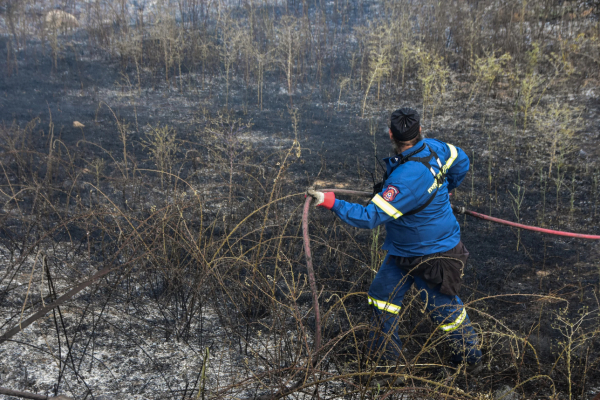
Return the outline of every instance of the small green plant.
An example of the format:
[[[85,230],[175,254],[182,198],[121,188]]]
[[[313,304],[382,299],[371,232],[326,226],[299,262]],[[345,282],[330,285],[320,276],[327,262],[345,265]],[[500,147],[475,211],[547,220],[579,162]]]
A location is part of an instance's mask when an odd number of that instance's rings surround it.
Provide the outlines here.
[[[227,166],[228,176],[228,202],[231,215],[233,204],[233,189],[234,185],[233,181],[235,164],[241,161],[241,156],[252,148],[249,141],[245,140],[243,136],[248,130],[252,126],[252,122],[245,122],[240,118],[236,118],[232,111],[227,110],[218,113],[216,117],[209,117],[208,122],[204,129],[200,134],[208,139],[211,144],[210,152],[211,151],[217,163],[223,163]]]
[[[256,61],[256,68],[257,90],[257,103],[262,111],[263,105],[263,98],[264,76],[265,71],[269,66],[272,61],[270,55],[273,50],[269,50],[262,52],[256,47],[253,54]]]
[[[205,348],[204,358],[202,363],[202,367],[200,375],[200,388],[196,397],[196,400],[200,399],[204,400],[205,398],[206,380],[206,374],[208,369],[210,352],[209,351],[209,347]]]
[[[396,27],[396,37],[399,38],[400,44],[397,50],[397,54],[400,59],[400,65],[399,72],[401,76],[401,84],[404,89],[405,85],[405,78],[408,65],[413,61],[415,56],[414,37],[414,30],[410,23],[408,13],[403,12],[401,15],[400,20]]]
[[[226,90],[225,93],[225,107],[228,107],[229,103],[230,79],[231,81],[230,75],[236,59],[240,40],[240,31],[236,26],[235,19],[231,17],[230,13],[221,13],[221,18],[219,18],[219,28],[218,30],[220,42],[219,51],[220,56],[225,75]]]
[[[347,78],[342,78],[340,82],[339,97],[338,95],[337,109],[339,112],[341,101],[342,92],[345,86],[349,84],[351,81],[351,79],[346,77]]]
[[[564,160],[566,156],[576,150],[573,141],[575,132],[580,129],[581,123],[581,110],[568,104],[560,103],[557,101],[544,108],[538,108],[534,114],[536,126],[543,140],[539,141],[540,145],[540,150],[549,157],[548,172],[548,177],[552,178],[553,169],[558,163]]]
[[[369,135],[372,136],[373,149],[374,159],[374,167],[373,171],[374,177],[378,175],[377,174],[379,163],[377,151],[377,140],[378,126],[377,121],[373,120],[372,118],[369,122]],[[360,174],[360,168],[358,168],[359,172]],[[357,159],[357,163],[358,165],[358,161]]]
[[[178,56],[178,50],[182,46],[183,34],[181,27],[176,22],[174,13],[165,3],[159,2],[156,12],[156,23],[150,29],[150,34],[153,41],[158,44],[160,51],[160,61],[164,68],[165,80],[170,87],[171,81],[170,71],[176,65]]]
[[[523,123],[523,129],[527,130],[528,119],[531,108],[536,99],[540,100],[541,96],[540,90],[545,80],[545,78],[537,74],[533,73],[527,75],[521,80],[517,102],[517,108],[522,113]]]
[[[593,209],[591,212],[592,219],[595,220],[598,200],[600,179],[600,171],[596,170],[592,175],[592,191],[593,205]]]
[[[54,28],[47,31],[49,43],[51,48],[52,61],[53,71],[57,71],[58,67],[58,61],[59,55],[63,47],[62,43],[59,39],[58,28]],[[46,30],[44,33],[44,39],[46,36]]]
[[[444,96],[450,73],[450,70],[442,57],[432,53],[423,50],[419,50],[416,55],[419,68],[419,72],[418,77],[421,83],[422,97],[423,101],[422,112],[422,120],[425,120],[426,110],[429,106],[431,109],[431,115],[430,120],[434,118],[436,108],[439,104]]]
[[[541,212],[539,222],[541,226],[545,225],[546,198],[547,190],[547,185],[548,179],[543,167],[541,167],[540,170],[539,174],[540,178],[540,192],[542,196],[542,204],[540,212]]]
[[[562,157],[561,156],[561,161],[557,164],[556,169],[557,170],[556,175],[558,175],[554,179],[556,191],[556,211],[558,214],[560,203],[560,191],[564,182],[564,180],[566,172],[563,167],[564,167],[564,165],[562,161]]]
[[[497,58],[493,52],[491,54],[481,57],[477,57],[473,65],[473,73],[476,78],[471,90],[469,97],[471,101],[475,99],[475,97],[482,86],[488,96],[494,82],[497,78],[504,70],[506,66],[513,58],[507,52]]]
[[[96,187],[100,187],[100,178],[103,172],[106,163],[104,159],[100,158],[96,158],[90,163],[90,167],[91,167],[93,172],[96,179]]]
[[[514,193],[509,190],[509,193],[513,200],[512,206],[515,216],[517,219],[517,223],[521,223],[521,210],[526,190],[523,186],[516,184],[515,183],[516,193]],[[517,228],[517,245],[516,249],[519,250],[519,247],[521,238],[521,234],[520,228]]]
[[[493,148],[492,135],[490,131],[488,130],[487,140],[488,146],[488,161],[487,165],[488,181],[488,188],[491,192],[492,187],[494,166],[493,159],[493,153],[494,155]]]
[[[298,28],[298,24],[295,18],[291,16],[289,16],[282,19],[276,30],[278,39],[279,39],[276,45],[276,61],[286,78],[287,89],[287,93],[290,99],[290,104],[292,104],[292,96],[295,91],[294,87],[295,83],[294,80],[295,76],[296,56],[299,50],[300,40],[300,34]]]
[[[371,264],[370,266],[373,273],[373,279],[376,273],[379,268],[383,259],[382,257],[381,244],[380,245],[381,226],[377,226],[376,228],[371,231],[371,244],[370,248],[371,260]]]
[[[576,366],[574,364],[581,355],[587,353],[581,350],[585,346],[589,352],[589,347],[600,335],[600,331],[598,323],[599,311],[596,309],[591,311],[586,307],[582,307],[576,316],[569,316],[567,308],[561,309],[555,313],[555,318],[552,327],[560,333],[562,337],[558,344],[560,352],[552,368],[553,371],[562,360],[566,369],[569,399],[573,398],[573,371]]]
[[[576,185],[575,187],[576,177],[574,173],[572,176],[571,182],[570,193],[570,205],[569,212],[571,223],[573,220],[575,208],[575,199]]]
[[[368,42],[368,48],[365,50],[369,52],[368,61],[368,81],[363,100],[361,118],[364,118],[367,101],[368,96],[374,82],[377,81],[378,85],[377,98],[379,99],[381,79],[389,74],[390,70],[391,55],[392,45],[390,41],[391,37],[391,29],[389,25],[383,25],[381,26],[374,26]]]
[[[295,154],[296,158],[300,159],[302,154],[301,148],[298,137],[298,127],[300,120],[299,111],[296,107],[292,109],[288,109],[288,114],[289,112],[292,122],[292,126],[294,134],[294,140],[292,146],[295,150]]]
[[[475,168],[475,152],[473,149],[472,154],[472,160],[470,170],[471,174],[471,186],[470,199],[470,203],[473,204],[474,196],[475,196],[474,187],[474,178],[475,172],[474,174]]]
[[[537,67],[542,57],[542,53],[540,48],[539,43],[535,42],[532,45],[532,49],[526,53],[526,75],[530,75],[534,74]]]
[[[145,134],[145,138],[141,142],[143,146],[149,150],[151,157],[160,173],[161,187],[164,187],[164,177],[169,175],[172,171],[172,167],[174,162],[175,156],[178,151],[179,147],[176,137],[176,133],[175,129],[167,125],[161,126],[159,123],[156,127],[147,126]]]

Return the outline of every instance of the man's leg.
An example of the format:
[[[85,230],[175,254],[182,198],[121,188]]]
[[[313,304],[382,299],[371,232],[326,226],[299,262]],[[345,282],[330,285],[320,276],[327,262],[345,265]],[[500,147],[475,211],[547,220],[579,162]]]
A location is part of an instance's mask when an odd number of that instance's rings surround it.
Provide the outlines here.
[[[427,308],[432,318],[441,330],[449,334],[453,351],[451,361],[458,364],[465,361],[469,364],[474,364],[480,361],[482,354],[477,347],[478,342],[476,333],[470,322],[466,309],[458,296],[445,295],[440,292],[438,287],[433,288],[429,288],[427,284],[423,279],[416,277],[415,284],[420,291],[422,300],[427,303]]]
[[[368,294],[368,301],[373,310],[373,316],[369,333],[369,352],[372,358],[391,361],[395,362],[398,358],[402,347],[402,343],[398,335],[398,317],[404,295],[413,283],[413,278],[397,267],[393,259],[388,254],[384,261],[370,287]]]

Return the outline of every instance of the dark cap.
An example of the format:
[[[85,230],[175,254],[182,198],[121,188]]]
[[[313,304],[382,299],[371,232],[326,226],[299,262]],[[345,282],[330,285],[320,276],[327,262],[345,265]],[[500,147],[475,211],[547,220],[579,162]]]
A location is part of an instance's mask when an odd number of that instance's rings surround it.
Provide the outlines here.
[[[391,118],[390,128],[395,139],[402,142],[409,141],[418,136],[420,125],[420,117],[417,111],[410,108],[400,108],[392,113]]]

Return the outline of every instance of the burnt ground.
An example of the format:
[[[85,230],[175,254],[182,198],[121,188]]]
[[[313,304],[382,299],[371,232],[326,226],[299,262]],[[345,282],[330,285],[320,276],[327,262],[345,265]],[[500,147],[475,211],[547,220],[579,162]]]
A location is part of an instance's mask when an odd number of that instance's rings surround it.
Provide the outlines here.
[[[501,326],[504,334],[514,330],[532,345],[519,347],[520,356],[497,334],[484,335],[489,368],[477,384],[484,391],[514,384],[516,375],[546,374],[563,383],[566,371],[551,368],[551,361],[556,359],[559,315],[573,322],[587,310],[597,310],[600,286],[599,245],[595,242],[522,231],[518,247],[516,230],[467,217],[459,217],[465,243],[471,254],[460,297],[481,313],[470,313],[483,332],[493,332],[492,326]],[[118,118],[130,124],[128,132],[129,150],[139,161],[148,157],[141,143],[144,127],[160,123],[174,126],[183,144],[176,156],[184,160],[187,150],[194,150],[193,138],[205,112],[215,112],[224,104],[222,84],[216,77],[204,88],[196,80],[195,89],[186,88],[183,92],[149,76],[140,92],[124,84],[117,61],[92,53],[83,44],[66,53],[54,72],[48,56],[27,54],[19,64],[18,74],[0,76],[0,115],[5,126],[22,126],[39,117],[30,147],[47,154],[52,121],[54,138],[59,138],[79,164],[95,158],[106,158],[106,150],[116,157],[123,151],[114,117],[104,104],[110,106]],[[565,184],[558,194],[552,182],[548,183],[544,216],[542,217],[543,192],[539,172],[544,163],[543,146],[533,132],[515,128],[512,102],[501,97],[468,101],[468,90],[460,83],[468,79],[455,72],[450,87],[434,117],[424,123],[426,134],[462,147],[471,158],[472,170],[455,194],[454,202],[472,210],[515,221],[512,196],[518,184],[527,189],[520,212],[522,223],[590,234],[598,233],[598,193],[593,180],[600,170],[597,160],[600,119],[599,96],[583,87],[573,102],[583,107],[584,125],[574,138],[577,149],[570,154]],[[337,85],[300,84],[292,102],[299,112],[298,137],[302,147],[302,161],[290,166],[286,191],[298,192],[318,180],[321,186],[337,185],[355,189],[370,189],[375,168],[375,147],[379,156],[390,155],[385,125],[390,111],[401,104],[421,108],[416,82],[409,82],[406,88],[372,106],[369,118],[360,118],[361,92],[345,94],[341,105],[337,103]],[[257,162],[269,162],[272,153],[289,147],[295,137],[289,112],[290,98],[282,89],[283,79],[274,72],[266,78],[264,109],[255,106],[255,92],[237,81],[232,84],[229,106],[239,118],[252,121],[253,151],[250,157]],[[100,388],[94,398],[131,398],[133,387],[140,398],[166,398],[156,394],[150,373],[127,381],[114,370],[110,383],[98,383],[103,379],[90,372],[87,385]],[[3,348],[2,386],[17,383],[21,389],[49,391],[54,383],[39,371],[38,380],[25,372],[32,362],[19,359],[18,347]],[[573,382],[580,382],[585,373],[585,384],[577,386],[577,398],[590,399],[600,390],[597,335],[584,354],[576,354]],[[195,348],[200,355],[179,354],[180,350],[161,349],[166,372],[176,351],[178,359],[190,359],[191,369],[197,368],[204,343]],[[551,394],[545,384],[528,383],[519,388],[525,398],[545,398]],[[219,322],[214,320],[204,341],[219,343]],[[312,213],[322,225],[334,224],[334,218],[321,210]],[[114,363],[127,358],[127,352],[112,355],[108,346],[107,357]],[[145,366],[134,363],[122,372],[130,377]],[[553,296],[557,300],[541,302],[527,295]],[[561,93],[547,93],[544,100],[561,99]],[[369,233],[360,232],[357,241],[369,242]],[[208,168],[209,160],[201,158],[198,169]],[[360,290],[366,291],[369,279],[362,277]],[[85,125],[83,131],[71,125],[76,119]],[[594,330],[584,323],[577,334]],[[367,307],[356,302],[356,312],[365,312]],[[321,264],[317,266],[317,275],[328,273]],[[418,346],[419,338],[407,343],[407,348]],[[103,149],[79,141],[83,140],[100,145]],[[170,385],[182,385],[187,377]],[[564,383],[556,389],[565,394]],[[374,125],[375,138],[369,133]],[[169,339],[160,345],[169,347]],[[189,76],[191,82],[200,77]]]

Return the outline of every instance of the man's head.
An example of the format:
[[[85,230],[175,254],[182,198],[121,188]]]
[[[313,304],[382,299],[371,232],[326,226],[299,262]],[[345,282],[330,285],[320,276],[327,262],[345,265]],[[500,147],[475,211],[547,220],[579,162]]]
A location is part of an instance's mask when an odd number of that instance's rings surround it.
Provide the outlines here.
[[[420,117],[416,110],[409,108],[400,108],[392,113],[389,132],[390,138],[397,153],[400,153],[411,147],[419,141],[423,139],[421,132]]]

